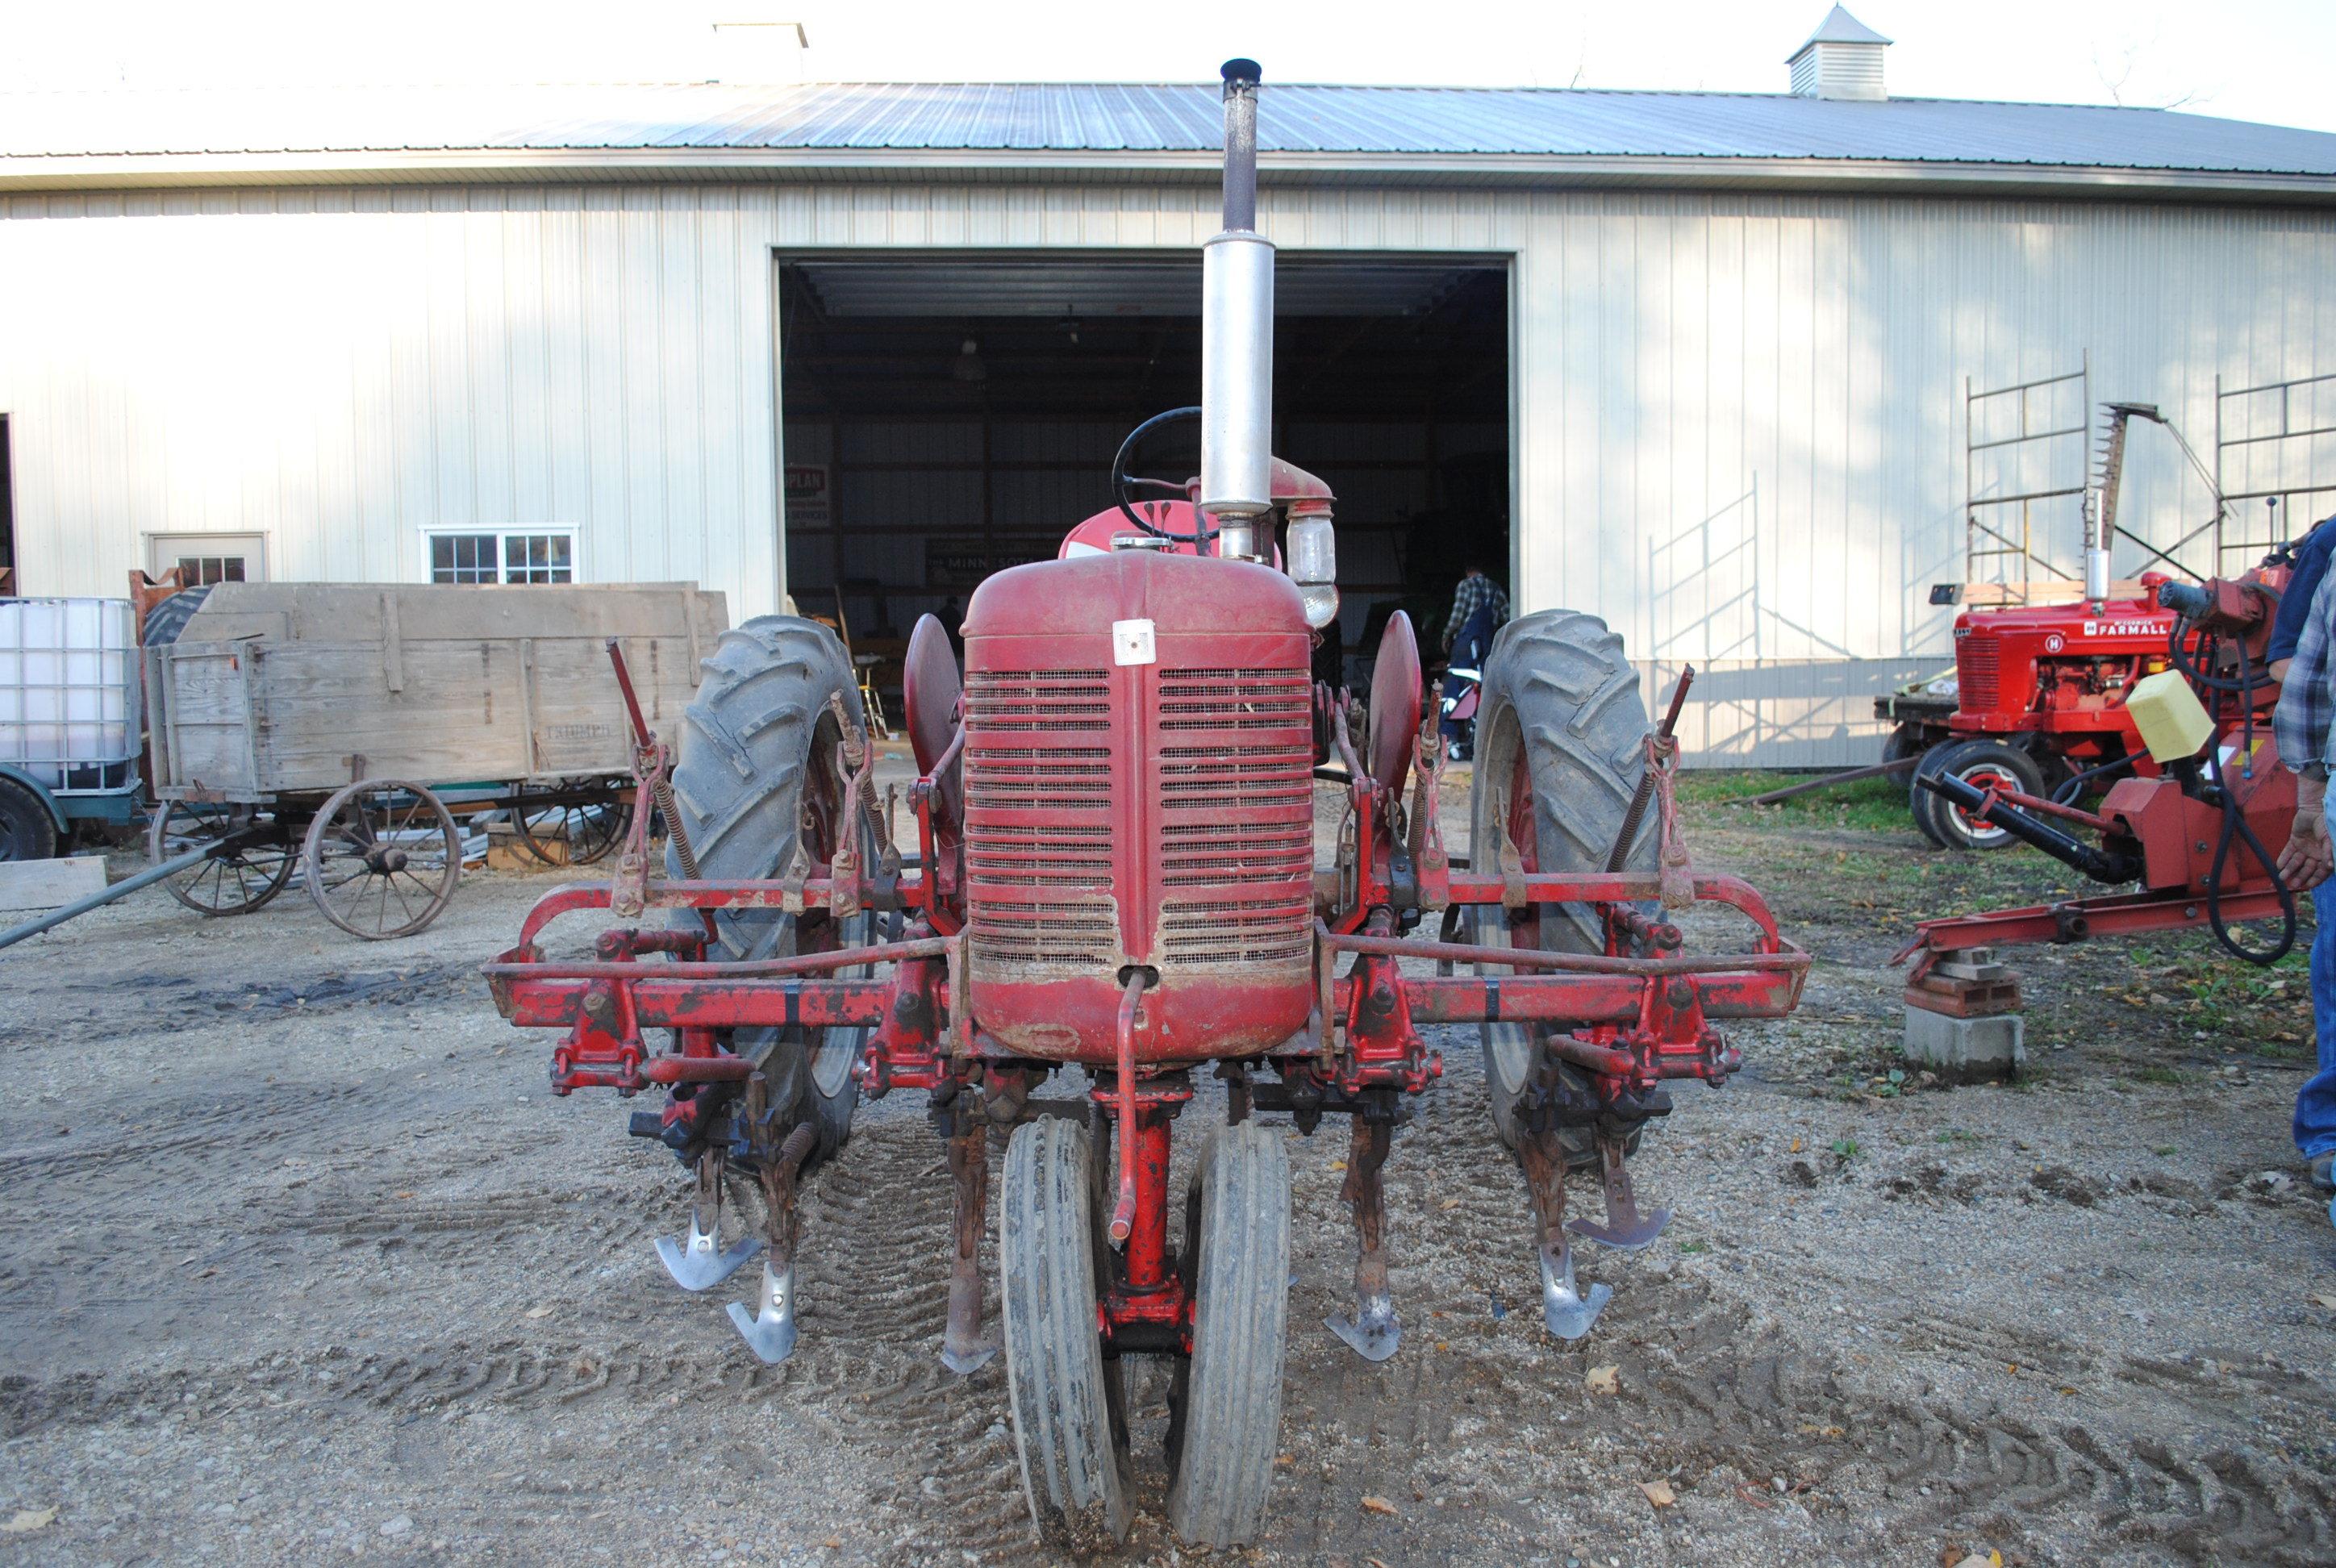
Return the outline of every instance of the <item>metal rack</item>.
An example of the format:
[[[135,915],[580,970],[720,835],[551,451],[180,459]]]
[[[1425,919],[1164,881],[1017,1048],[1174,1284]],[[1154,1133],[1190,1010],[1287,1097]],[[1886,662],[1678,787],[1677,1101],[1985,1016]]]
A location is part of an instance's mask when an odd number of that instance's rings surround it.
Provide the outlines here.
[[[2308,466],[2302,482],[2288,482],[2287,464],[2297,449],[2269,444],[2336,435],[2336,372],[2227,390],[2216,377],[2214,483],[2223,505],[2215,533],[2214,567],[2219,573],[2228,563],[2241,570],[2288,539],[2298,527],[2292,509],[2296,498],[2336,493],[2336,482],[2312,483]],[[2280,482],[2253,484],[2254,449],[2267,447]],[[2277,429],[2256,433],[2255,425],[2267,413],[2263,405],[2275,396]],[[2226,476],[2234,454],[2246,457],[2236,480]],[[2239,510],[2234,503],[2250,501],[2277,503]],[[2228,434],[2234,423],[2250,433]],[[2304,425],[2296,426],[2300,401]],[[2234,564],[2225,559],[2234,552],[2242,559]],[[2300,461],[2309,464],[2308,448]],[[2260,517],[2261,528],[2250,525]]]
[[[2089,352],[2077,371],[1980,391],[1965,377],[1966,584],[1976,586],[1993,572],[2004,603],[2029,603],[2032,593],[2055,592],[2075,576],[2038,550],[2034,507],[2039,502],[2069,496],[2083,498],[2088,486],[2090,410]],[[2055,441],[2073,441],[2071,481],[2000,494],[1980,494],[1981,455]],[[2010,399],[2017,412],[2018,433],[1979,440],[1981,423]],[[2080,413],[2075,424],[2049,424],[2063,387],[2076,385]],[[2061,467],[2058,453],[2047,448],[2049,467]],[[2037,578],[2039,565],[2049,573],[2049,579]]]

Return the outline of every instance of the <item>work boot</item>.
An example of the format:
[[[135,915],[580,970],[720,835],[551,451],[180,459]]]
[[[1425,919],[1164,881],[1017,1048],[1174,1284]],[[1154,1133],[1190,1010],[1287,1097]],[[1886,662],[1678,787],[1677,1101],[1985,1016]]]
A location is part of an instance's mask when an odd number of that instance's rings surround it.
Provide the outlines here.
[[[2307,1164],[2311,1183],[2319,1190],[2325,1192],[2336,1192],[2336,1151],[2329,1151],[2311,1157]],[[2331,1214],[2336,1216],[2336,1210],[2332,1210]]]

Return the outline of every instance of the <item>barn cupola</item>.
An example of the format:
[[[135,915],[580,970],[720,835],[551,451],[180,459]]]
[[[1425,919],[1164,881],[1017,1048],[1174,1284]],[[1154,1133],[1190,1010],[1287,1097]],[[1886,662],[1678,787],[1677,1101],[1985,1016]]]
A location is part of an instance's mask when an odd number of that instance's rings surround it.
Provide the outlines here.
[[[1836,4],[1814,34],[1789,59],[1791,92],[1796,95],[1834,100],[1880,101],[1885,98],[1883,52],[1893,41],[1864,24]]]

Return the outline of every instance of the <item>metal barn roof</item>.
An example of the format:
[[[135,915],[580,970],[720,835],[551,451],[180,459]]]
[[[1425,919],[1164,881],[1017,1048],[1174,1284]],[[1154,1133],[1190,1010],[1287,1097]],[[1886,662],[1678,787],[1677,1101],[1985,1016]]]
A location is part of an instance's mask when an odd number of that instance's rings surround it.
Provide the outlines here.
[[[538,179],[595,163],[671,170],[689,165],[841,170],[892,167],[1159,167],[1214,160],[1222,127],[1217,88],[1201,84],[978,83],[733,84],[711,83],[462,88],[327,88],[15,94],[0,99],[0,181],[119,184],[123,174],[268,167],[278,179],[307,170],[400,171],[418,166],[535,167]],[[2157,186],[2251,184],[2264,177],[2315,193],[2336,176],[2336,135],[2162,110],[1929,99],[1848,102],[1781,94],[1270,84],[1260,105],[1260,140],[1268,172],[1431,170],[1444,177],[1596,170],[1601,165],[1776,164],[1776,172],[1899,165],[1903,170],[2162,171]]]

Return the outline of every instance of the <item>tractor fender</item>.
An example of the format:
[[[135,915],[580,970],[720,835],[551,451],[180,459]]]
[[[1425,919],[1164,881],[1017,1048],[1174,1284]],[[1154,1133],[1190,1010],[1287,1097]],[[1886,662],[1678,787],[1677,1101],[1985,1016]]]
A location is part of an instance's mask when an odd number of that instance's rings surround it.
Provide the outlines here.
[[[0,763],[0,775],[24,786],[41,802],[60,833],[70,833],[70,827],[61,806],[48,787],[22,768],[7,763]]]

